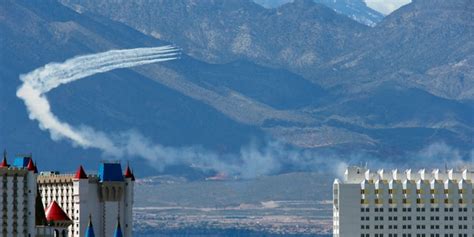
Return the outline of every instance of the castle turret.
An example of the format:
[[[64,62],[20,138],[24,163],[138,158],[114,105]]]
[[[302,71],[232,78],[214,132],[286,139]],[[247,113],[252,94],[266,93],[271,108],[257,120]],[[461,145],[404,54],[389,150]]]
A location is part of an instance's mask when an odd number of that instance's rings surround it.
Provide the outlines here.
[[[132,209],[133,205],[133,201],[134,185],[135,178],[133,173],[131,170],[129,165],[128,164],[124,175],[125,181],[124,210],[124,214],[123,218],[124,222],[124,232],[125,236],[132,236],[133,211]]]
[[[49,206],[46,211],[46,218],[49,226],[54,229],[54,236],[66,236],[67,230],[68,227],[73,223],[72,221],[63,210],[56,201],[53,201]]]
[[[73,196],[75,201],[74,205],[75,210],[78,210],[75,214],[74,225],[80,227],[77,231],[79,232],[78,236],[82,236],[87,233],[86,226],[87,220],[88,222],[87,216],[91,212],[85,212],[80,210],[87,210],[90,208],[96,208],[94,207],[89,207],[92,203],[88,202],[89,196],[89,180],[87,175],[82,165],[78,167],[78,168],[73,178]],[[88,208],[79,208],[82,206]],[[91,221],[89,218],[89,222]]]
[[[27,201],[28,210],[34,210],[34,209],[36,205],[36,196],[37,186],[36,179],[37,175],[35,172],[35,166],[31,157],[30,158],[29,156],[28,161],[26,168],[28,171],[27,178],[26,176],[27,182],[27,186],[32,188],[28,188],[28,196],[25,198],[29,199]],[[35,229],[35,224],[34,222],[30,222],[29,224],[28,222],[28,229]]]

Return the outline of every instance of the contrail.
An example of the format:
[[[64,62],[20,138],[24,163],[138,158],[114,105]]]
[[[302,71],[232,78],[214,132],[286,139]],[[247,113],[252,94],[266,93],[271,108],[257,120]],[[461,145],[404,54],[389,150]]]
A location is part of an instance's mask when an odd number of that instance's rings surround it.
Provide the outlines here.
[[[69,83],[98,73],[102,73],[116,69],[132,67],[141,65],[173,60],[177,58],[179,53],[177,49],[171,46],[161,46],[163,47],[141,48],[118,50],[111,50],[106,52],[88,55],[79,56],[69,59],[62,63],[50,63],[31,72],[20,76],[23,83],[17,91],[17,96],[23,100],[29,112],[30,119],[37,120],[41,129],[49,131],[53,139],[58,139],[65,138],[69,139],[79,146],[86,148],[92,147],[101,149],[112,154],[117,154],[121,153],[120,149],[103,133],[84,128],[75,128],[68,124],[59,120],[51,111],[49,102],[44,94],[63,84]]]

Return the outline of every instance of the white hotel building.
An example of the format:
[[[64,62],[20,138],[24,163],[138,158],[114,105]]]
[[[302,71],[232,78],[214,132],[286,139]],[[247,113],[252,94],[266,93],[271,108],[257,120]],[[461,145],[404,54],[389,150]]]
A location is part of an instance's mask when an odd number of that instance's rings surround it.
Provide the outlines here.
[[[350,167],[346,170],[343,182],[336,178],[333,187],[333,237],[474,237],[474,198],[473,183],[474,173],[466,169],[458,171],[450,170],[445,171],[435,170],[431,171],[421,170],[417,171],[381,170],[373,172],[365,168],[357,167]]]

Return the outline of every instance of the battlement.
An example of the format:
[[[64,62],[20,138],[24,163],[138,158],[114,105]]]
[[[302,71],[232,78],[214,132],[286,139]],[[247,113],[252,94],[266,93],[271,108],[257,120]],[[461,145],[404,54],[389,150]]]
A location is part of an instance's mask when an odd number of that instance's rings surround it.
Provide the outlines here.
[[[389,170],[380,169],[376,171],[372,171],[366,168],[355,166],[351,166],[346,169],[344,176],[344,183],[359,183],[364,181],[373,182],[383,181],[387,182],[392,181],[411,181],[415,182],[420,181],[440,181],[445,182],[449,180],[458,182],[456,181],[464,180],[472,183],[474,176],[474,172],[466,168],[460,169],[461,170],[448,169],[444,171],[437,169],[429,170],[422,169],[415,171],[410,169],[402,170],[395,169]]]

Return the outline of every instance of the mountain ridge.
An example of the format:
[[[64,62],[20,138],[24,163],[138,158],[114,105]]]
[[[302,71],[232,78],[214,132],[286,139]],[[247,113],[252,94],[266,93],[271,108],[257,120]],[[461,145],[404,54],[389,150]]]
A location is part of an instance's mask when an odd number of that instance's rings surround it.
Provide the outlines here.
[[[170,147],[195,146],[214,151],[224,159],[225,154],[242,152],[242,148],[256,140],[256,145],[275,139],[294,149],[306,151],[330,151],[348,159],[356,153],[384,159],[407,161],[409,155],[432,144],[445,143],[467,158],[472,150],[474,127],[472,93],[472,66],[471,47],[468,40],[472,27],[464,21],[471,13],[457,14],[444,28],[438,24],[426,29],[423,24],[441,13],[419,12],[425,2],[415,2],[398,10],[374,28],[366,27],[313,2],[298,2],[281,10],[267,11],[253,4],[250,10],[242,10],[238,0],[220,5],[221,14],[233,12],[235,19],[242,12],[262,11],[267,23],[283,15],[275,29],[292,28],[284,38],[272,37],[276,30],[265,32],[265,47],[271,48],[275,40],[290,41],[292,31],[298,32],[297,37],[314,27],[313,38],[311,34],[291,46],[300,49],[294,53],[296,58],[305,58],[305,47],[325,42],[337,36],[341,47],[332,42],[328,48],[320,47],[313,51],[324,58],[313,67],[297,68],[297,64],[284,66],[284,61],[269,65],[264,61],[273,59],[274,52],[262,55],[263,60],[226,54],[217,62],[210,62],[192,54],[184,46],[181,59],[176,61],[113,71],[63,86],[48,94],[54,114],[76,126],[87,124],[112,133],[119,133],[128,128],[142,133],[152,141]],[[96,150],[76,148],[66,141],[52,141],[47,132],[40,130],[36,121],[29,120],[24,106],[15,94],[20,83],[19,76],[52,61],[59,62],[74,56],[104,51],[109,49],[157,46],[169,43],[101,15],[78,8],[74,11],[52,0],[37,3],[28,1],[8,1],[0,7],[0,49],[2,53],[0,68],[0,119],[0,132],[8,136],[0,136],[0,141],[9,150],[21,151],[27,150],[41,155],[40,160],[45,167],[59,167],[63,170],[75,170],[74,162],[83,162],[91,168],[105,155]],[[154,169],[146,160],[136,159],[137,166],[147,175],[163,172],[194,172],[192,166],[176,164],[164,169]],[[443,54],[446,49],[433,49],[433,45],[441,45],[450,40],[457,41],[448,47],[453,51],[450,57],[437,58],[419,65],[412,65],[415,61],[428,59],[434,54]],[[350,32],[329,31],[327,36],[323,30],[337,23],[347,24],[358,28]],[[235,27],[228,42],[232,42],[245,28]],[[447,37],[436,36],[427,46],[421,43],[431,35],[440,35],[448,32]],[[250,23],[246,23],[252,38],[258,34]],[[435,11],[443,11],[446,18],[457,11],[441,9]],[[417,34],[425,37],[412,43],[399,39],[416,39]],[[252,48],[253,41],[246,45],[245,36],[238,43]],[[296,16],[289,14],[304,8],[304,12]],[[71,159],[51,159],[50,156],[71,157]],[[177,4],[176,8],[187,10],[186,5]],[[188,27],[190,35],[201,34]],[[197,49],[195,54],[205,54],[206,50]],[[207,19],[209,27],[217,20]],[[447,86],[450,81],[455,81],[451,89]],[[225,34],[226,25],[219,23]],[[319,10],[325,13],[314,17]],[[416,17],[423,17],[422,25]],[[299,19],[307,19],[303,22],[294,23]],[[308,45],[302,43],[317,40]]]

